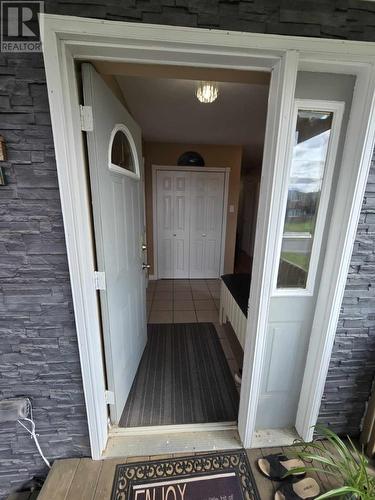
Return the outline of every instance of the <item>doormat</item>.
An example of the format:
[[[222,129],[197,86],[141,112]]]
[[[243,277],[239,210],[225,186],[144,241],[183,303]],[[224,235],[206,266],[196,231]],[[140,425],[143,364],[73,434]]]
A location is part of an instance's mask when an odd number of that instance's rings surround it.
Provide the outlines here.
[[[250,500],[260,500],[260,498],[245,450],[234,450],[183,457],[117,465],[113,485],[111,500]]]

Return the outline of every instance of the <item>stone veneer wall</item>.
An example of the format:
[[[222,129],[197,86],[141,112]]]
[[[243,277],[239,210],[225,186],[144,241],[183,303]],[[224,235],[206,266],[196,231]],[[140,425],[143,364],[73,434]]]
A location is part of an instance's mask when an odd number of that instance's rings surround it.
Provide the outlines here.
[[[364,198],[348,275],[330,366],[320,410],[319,421],[324,424],[329,424],[336,432],[343,434],[358,435],[361,421],[374,379],[375,369],[375,159],[373,159]]]
[[[8,186],[0,188],[0,304],[1,312],[0,397],[31,396],[41,444],[48,458],[89,455],[89,443],[62,221],[42,56],[25,54],[6,56],[0,53],[0,132],[7,142],[9,158],[5,165]],[[118,20],[268,33],[375,41],[375,4],[361,0],[222,0],[109,0],[79,0],[62,1],[46,0],[45,11],[51,13]],[[337,431],[357,434],[374,374],[375,315],[373,311],[375,274],[375,172],[370,177],[365,198],[339,323],[334,351],[321,409],[321,420],[330,423]],[[44,474],[46,470],[31,440],[21,428],[13,424],[0,424],[0,497],[35,475]]]
[[[42,55],[0,55],[0,133],[6,140],[8,155],[5,170],[8,186],[0,188],[0,398],[28,395],[32,400],[41,446],[50,459],[65,456],[90,455],[88,433],[67,260],[47,95]],[[0,424],[0,496],[34,475],[47,472],[36,450],[35,445],[18,423]]]

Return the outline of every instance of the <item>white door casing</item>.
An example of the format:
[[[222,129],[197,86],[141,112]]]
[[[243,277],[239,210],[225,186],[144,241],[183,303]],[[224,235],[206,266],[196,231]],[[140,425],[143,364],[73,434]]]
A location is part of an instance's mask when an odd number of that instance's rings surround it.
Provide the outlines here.
[[[189,237],[190,203],[189,199],[190,189],[190,177],[188,172],[166,171],[159,171],[157,174],[157,201],[156,205],[157,215],[157,245],[158,277],[162,279],[165,278],[187,278],[189,275]]]
[[[262,371],[266,354],[266,343],[270,298],[272,287],[272,269],[269,264],[274,258],[274,247],[277,240],[277,226],[273,223],[278,216],[282,190],[278,176],[278,172],[282,171],[287,155],[286,145],[289,137],[289,130],[292,114],[299,55],[296,51],[288,51],[273,69],[269,97],[262,171],[259,194],[258,215],[256,225],[256,235],[254,249],[254,258],[249,300],[248,318],[246,334],[238,425],[241,437],[246,446],[252,446],[256,424],[258,404],[262,385]]]
[[[97,308],[97,295],[93,285],[94,256],[92,247],[93,237],[90,221],[90,200],[84,187],[87,178],[79,112],[80,97],[77,85],[76,62],[91,59],[112,60],[162,64],[213,66],[251,70],[272,71],[264,154],[265,162],[270,168],[262,176],[250,302],[251,320],[248,325],[238,430],[246,448],[252,444],[264,351],[271,281],[270,272],[276,238],[274,233],[279,207],[279,190],[276,172],[284,160],[286,129],[290,118],[289,105],[298,66],[305,71],[310,71],[352,74],[357,78],[338,188],[343,197],[336,202],[333,214],[336,229],[329,234],[323,281],[317,302],[321,315],[315,317],[299,411],[299,434],[305,439],[312,439],[311,428],[316,421],[326,376],[358,221],[373,151],[375,131],[375,47],[374,43],[243,33],[119,22],[46,14],[40,14],[44,57],[66,243],[92,456],[95,460],[101,458],[108,437],[107,418],[104,394],[104,376],[99,314]]]
[[[87,132],[87,140],[96,250],[98,270],[105,273],[106,288],[100,291],[100,297],[108,389],[114,393],[114,404],[110,405],[111,422],[116,425],[120,418],[146,343],[145,273],[142,269],[143,258],[142,247],[144,231],[144,213],[141,174],[142,170],[141,131],[127,111],[90,64],[82,64],[82,73],[85,106],[91,106],[93,119],[93,130]],[[111,163],[111,148],[113,138],[117,130],[124,130],[129,137],[134,161],[134,172],[130,172],[122,167]]]
[[[224,173],[206,172],[191,172],[190,195],[191,210],[190,211],[190,257],[189,274],[190,278],[217,278],[220,276],[221,248],[224,202]]]

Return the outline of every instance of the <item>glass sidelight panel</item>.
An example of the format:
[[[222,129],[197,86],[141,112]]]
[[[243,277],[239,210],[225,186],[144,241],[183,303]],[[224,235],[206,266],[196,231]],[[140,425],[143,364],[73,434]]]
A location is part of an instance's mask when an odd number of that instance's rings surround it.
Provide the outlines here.
[[[334,112],[298,108],[297,114],[288,191],[277,280],[277,288],[306,288],[308,277],[319,208],[326,169],[329,145],[333,121]]]

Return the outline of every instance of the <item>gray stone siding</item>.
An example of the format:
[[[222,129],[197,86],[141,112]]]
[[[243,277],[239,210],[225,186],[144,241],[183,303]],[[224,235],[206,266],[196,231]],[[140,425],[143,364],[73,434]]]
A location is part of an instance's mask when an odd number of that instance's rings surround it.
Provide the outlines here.
[[[320,410],[320,422],[331,426],[337,432],[341,434],[358,435],[361,421],[374,379],[375,369],[375,161],[373,160],[364,198],[348,276],[327,380]]]
[[[102,0],[74,0],[66,1],[46,0],[46,12],[109,19],[109,20],[128,21],[183,26],[214,28],[241,31],[315,37],[336,38],[371,41],[375,40],[375,3],[363,0],[167,0],[110,0],[106,3]]]
[[[4,165],[8,185],[0,188],[0,369],[0,399],[25,395],[32,399],[40,442],[46,456],[52,460],[57,457],[89,455],[89,442],[71,294],[51,128],[42,55],[6,56],[0,54],[0,134],[6,138],[8,160]],[[29,435],[16,423],[0,424],[0,498],[15,487],[37,474],[44,474],[46,469]]]
[[[38,55],[5,56],[0,54],[0,134],[6,138],[9,156],[5,168],[8,185],[0,188],[0,304],[1,310],[0,397],[30,396],[34,404],[34,413],[42,446],[48,459],[89,455],[89,443],[64,237],[42,56]],[[108,0],[55,1],[46,0],[45,11],[51,13],[129,21],[238,30],[254,32],[375,41],[375,3],[358,0],[222,0]],[[321,410],[321,420],[329,423],[340,432],[357,433],[374,374],[374,351],[375,341],[373,297],[374,275],[375,173],[371,174],[366,193],[331,364]],[[46,470],[29,437],[17,424],[0,424],[0,498],[34,475],[44,474]]]

